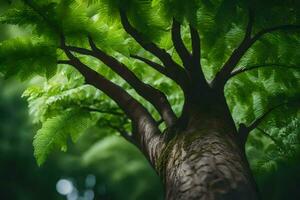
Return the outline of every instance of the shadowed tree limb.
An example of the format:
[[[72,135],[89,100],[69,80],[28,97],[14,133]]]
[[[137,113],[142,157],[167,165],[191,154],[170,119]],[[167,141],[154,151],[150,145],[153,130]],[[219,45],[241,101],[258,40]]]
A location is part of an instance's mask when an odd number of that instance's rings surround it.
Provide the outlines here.
[[[255,35],[251,40],[252,44],[253,43],[258,40],[263,36],[266,34],[276,31],[281,31],[279,30],[286,31],[291,30],[300,29],[300,25],[292,25],[289,24],[285,25],[281,25],[272,27],[265,29],[262,30]]]
[[[265,131],[259,127],[257,127],[257,131],[258,129],[263,135],[271,140],[272,140],[272,141],[276,146],[276,147],[282,151],[283,153],[285,150],[281,141],[278,140],[273,137]]]
[[[201,61],[201,41],[199,33],[197,29],[193,27],[194,26],[190,24],[189,26],[190,30],[191,39],[192,45],[192,53],[193,59],[195,63],[197,68],[200,68],[201,66],[200,59]]]
[[[107,126],[108,126],[116,131],[120,133],[121,136],[129,142],[137,146],[138,147],[137,141],[135,139],[132,135],[132,134],[127,133],[124,129],[114,125],[108,122],[106,123],[108,123]],[[122,113],[117,112],[113,111],[106,110],[102,110],[94,108],[86,107],[80,107],[91,112],[95,112],[105,114],[120,116],[124,116],[124,114]]]
[[[87,66],[80,62],[81,61],[77,58],[66,49],[65,50],[66,54],[70,60],[69,63],[71,65],[76,69],[84,76],[87,83],[92,85],[99,89],[110,97],[114,101],[115,101],[124,112],[131,120],[133,125],[133,132],[132,136],[137,143],[139,148],[147,155],[150,163],[154,164],[160,150],[164,145],[161,139],[160,131],[157,126],[156,122],[148,111],[137,101],[119,86],[106,79],[95,71],[91,69]],[[149,145],[153,143],[152,141],[156,141],[155,145]],[[126,137],[126,135],[123,136]]]
[[[86,82],[94,86],[102,91],[114,100],[124,111],[130,118],[130,119],[134,120],[139,116],[135,116],[134,112],[129,110],[130,105],[133,105],[132,110],[136,105],[138,110],[140,106],[138,102],[134,99],[126,92],[125,93],[124,89],[116,85],[110,81],[106,79],[101,75],[84,64],[70,52],[64,44],[63,43],[62,48],[69,59],[68,64],[71,65],[79,71],[84,77]],[[63,63],[66,64],[66,62]]]
[[[165,51],[167,50],[162,49],[152,42],[149,42],[143,38],[143,37],[130,23],[125,12],[121,9],[120,10],[120,16],[121,22],[125,31],[135,39],[137,43],[141,45],[146,51],[148,51],[161,60],[161,61],[164,65],[170,76],[184,91],[186,91],[188,87],[188,78],[183,68],[173,60],[171,56]]]
[[[164,122],[164,121],[165,120],[161,119],[157,121],[157,124],[158,126]]]
[[[257,127],[257,131],[258,129],[262,134],[270,139],[276,144],[277,144],[277,141],[271,136],[262,129],[259,127]]]
[[[85,78],[87,82],[93,85],[104,92],[114,100],[124,110],[126,107],[126,102],[122,107],[122,103],[117,101],[121,97],[127,100],[128,99],[134,99],[129,95],[124,90],[106,79],[95,71],[91,69],[87,66],[80,62],[74,55],[69,52],[68,48],[65,43],[65,39],[60,29],[45,16],[36,5],[29,0],[23,0],[24,3],[34,10],[37,14],[41,16],[50,27],[53,31],[57,32],[61,39],[61,47],[64,51],[70,60],[68,61],[58,61],[58,64],[69,64],[75,67]],[[96,47],[89,37],[89,41],[93,49],[98,51],[98,58],[100,55],[105,64],[111,67],[111,63],[117,73],[122,77],[126,76],[126,80],[130,82],[133,87],[136,84],[138,84],[144,88],[139,90],[140,92],[144,89],[152,92],[149,97],[152,95],[151,99],[153,100],[160,101],[160,105],[153,105],[156,107],[162,108],[158,110],[162,115],[167,124],[172,125],[176,120],[176,116],[172,110],[170,105],[163,93],[142,82],[129,70],[115,59],[105,54]],[[77,52],[88,55],[94,55],[93,52],[83,48],[76,48]],[[102,89],[100,85],[100,81],[107,84],[103,84]],[[140,104],[135,99],[135,104]],[[114,88],[116,90],[109,91],[110,89]],[[161,102],[163,102],[164,106],[161,106]],[[118,96],[117,91],[121,92]],[[128,111],[127,115],[131,113]],[[151,115],[152,120],[154,120]],[[164,109],[163,112],[161,109]],[[121,74],[124,73],[125,75]],[[104,89],[105,91],[101,90]],[[149,115],[150,114],[146,111]]]
[[[174,18],[173,20],[171,32],[173,44],[176,51],[181,59],[184,66],[187,70],[190,70],[192,66],[191,59],[191,55],[187,48],[186,47],[182,39],[181,30],[181,24],[177,21]]]
[[[129,142],[133,144],[138,147],[139,145],[138,146],[136,139],[135,141],[134,137],[132,137],[132,134],[130,134],[124,130],[120,129],[119,130],[115,129],[115,130],[119,132],[121,136],[122,136]]]
[[[110,110],[105,110],[89,107],[79,107],[81,108],[91,112],[96,112],[104,114],[114,115],[119,116],[124,116],[124,113],[119,112]]]
[[[58,59],[57,64],[61,64],[70,65],[70,61],[68,60],[59,60]]]
[[[132,134],[130,134],[124,130],[122,129],[118,129],[120,128],[116,129],[114,129],[118,132],[119,132],[122,137],[123,137],[129,142],[133,144],[138,147],[139,146],[137,142],[134,138],[133,136],[132,138]],[[112,126],[111,128],[113,128]]]
[[[57,62],[63,64],[68,64],[72,66],[80,72],[85,79],[86,83],[94,86],[99,89],[112,99],[124,112],[132,122],[133,136],[137,142],[139,148],[145,155],[151,164],[155,167],[155,163],[158,158],[161,151],[165,145],[159,129],[156,122],[150,113],[135,99],[129,94],[121,87],[108,80],[103,76],[87,66],[83,63],[76,57],[70,52],[66,45],[65,40],[64,34],[60,30],[56,30],[56,26],[53,26],[51,22],[47,20],[47,19],[36,5],[26,4],[30,7],[34,6],[33,10],[37,12],[37,14],[41,15],[45,21],[54,32],[57,33],[58,38],[60,38],[60,47],[65,53],[69,60],[68,62],[64,61]]]
[[[256,119],[249,125],[248,126],[243,123],[239,124],[238,131],[238,135],[241,145],[244,146],[247,140],[249,133],[253,130],[258,127],[259,124],[273,111],[279,107],[283,106],[281,105],[285,105],[287,104],[286,102],[275,106],[266,111],[266,112]]]
[[[92,49],[95,53],[95,56],[101,60],[105,64],[109,67],[125,80],[136,90],[139,95],[140,95],[152,104],[160,114],[164,121],[166,122],[167,126],[172,126],[176,123],[177,118],[171,107],[171,106],[164,93],[148,84],[143,82],[130,70],[124,64],[120,62],[116,59],[108,55],[96,46],[91,37],[89,37],[89,42]]]
[[[114,125],[109,120],[105,120],[105,125],[113,129],[119,133],[120,133],[121,136],[129,142],[135,145],[135,146],[139,147],[139,146],[136,140],[133,136],[133,135],[128,133],[124,128],[122,128],[124,125],[128,120],[127,118],[124,118],[122,125],[121,125],[122,127]],[[124,113],[115,111],[113,110],[107,110],[99,109],[91,107],[86,106],[74,105],[79,107],[90,112],[96,112],[98,113],[112,115],[120,117],[124,117],[125,115]]]
[[[249,18],[244,38],[240,45],[234,50],[232,54],[229,58],[225,63],[221,69],[217,74],[215,78],[212,83],[212,86],[217,89],[221,90],[223,89],[233,70],[244,55],[251,46],[264,35],[276,31],[285,31],[289,30],[300,29],[300,25],[284,25],[276,26],[261,30],[252,37],[251,36],[252,29],[253,25],[254,17],[253,11],[249,10]]]
[[[225,85],[227,78],[231,73],[232,71],[236,66],[242,57],[250,47],[252,44],[251,36],[253,27],[254,15],[252,10],[248,8],[248,22],[246,28],[244,37],[242,41],[239,46],[235,49],[229,58],[222,67],[221,69],[216,75],[212,83],[213,87],[219,90],[223,90],[223,88]]]
[[[130,143],[134,144],[135,146],[139,147],[139,146],[136,140],[132,135],[133,134],[128,133],[124,128],[120,128],[120,126],[113,125],[113,124],[108,121],[106,121],[106,125],[110,128],[114,130],[119,133],[122,137]]]
[[[257,69],[265,68],[278,69],[278,68],[285,69],[283,68],[290,69],[296,69],[300,70],[300,65],[288,65],[284,64],[268,63],[263,63],[265,64],[261,64],[244,67],[241,67],[236,70],[233,71],[230,75],[227,80],[228,80],[237,75],[245,72]],[[274,68],[271,68],[272,67]]]
[[[148,111],[136,100],[124,90],[124,89],[108,80],[100,74],[90,68],[84,64],[70,52],[65,44],[63,36],[61,42],[61,47],[64,51],[68,58],[70,59],[69,64],[73,66],[76,69],[84,76],[87,83],[92,85],[99,89],[107,95],[114,101],[118,104],[118,105],[131,120],[133,125],[133,136],[138,143],[140,149],[148,155],[149,162],[153,164],[157,158],[159,150],[163,145],[163,141],[160,140],[160,131],[157,126],[156,122]],[[153,146],[149,146],[152,140],[158,142]]]
[[[202,88],[206,86],[208,86],[201,68],[200,61],[200,53],[201,49],[200,44],[200,37],[197,30],[191,25],[190,26],[190,30],[192,45],[192,53],[189,52],[184,43],[182,39],[181,30],[181,26],[179,22],[174,19],[173,20],[172,29],[171,34],[172,32],[172,40],[176,51],[181,59],[184,66],[189,75],[189,77],[191,80],[191,84],[196,88]]]
[[[196,79],[201,84],[201,88],[205,88],[206,89],[209,87],[203,72],[201,64],[201,40],[200,35],[198,31],[194,26],[190,24],[189,26],[190,30],[191,39],[192,47],[192,64],[191,73],[195,76],[194,79]]]
[[[168,74],[165,68],[161,65],[148,59],[144,58],[140,56],[131,54],[130,57],[140,61],[143,62],[151,67],[162,74],[170,78],[171,79],[172,79]]]
[[[160,114],[165,121],[168,126],[172,126],[176,122],[177,118],[170,105],[164,93],[147,84],[143,82],[126,66],[113,57],[108,55],[100,49],[96,47],[95,43],[93,41],[89,36],[89,40],[92,50],[92,51],[87,49],[70,46],[67,46],[68,49],[72,51],[86,55],[92,56],[98,59],[111,69],[121,77],[129,84],[134,88],[137,93],[151,103],[156,109]]]

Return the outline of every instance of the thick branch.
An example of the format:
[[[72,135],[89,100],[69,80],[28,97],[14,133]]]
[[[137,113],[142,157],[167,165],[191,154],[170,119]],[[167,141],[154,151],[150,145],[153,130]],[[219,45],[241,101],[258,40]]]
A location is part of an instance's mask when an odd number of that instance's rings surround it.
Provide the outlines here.
[[[85,79],[87,83],[92,85],[99,89],[107,95],[114,101],[118,104],[118,105],[131,120],[133,124],[133,135],[138,143],[140,150],[144,152],[144,153],[150,162],[153,166],[160,152],[164,145],[164,143],[161,138],[160,131],[157,126],[156,122],[148,111],[136,100],[121,87],[108,80],[103,76],[95,71],[84,64],[70,52],[65,43],[65,39],[63,34],[59,30],[54,27],[52,27],[50,21],[48,21],[46,16],[45,21],[57,34],[61,40],[61,49],[63,49],[66,55],[69,59],[69,62],[59,61],[59,63],[72,65],[76,69],[82,74]],[[39,8],[35,7],[35,11],[40,15],[42,15]]]
[[[233,77],[239,74],[249,71],[257,69],[265,68],[276,67],[271,69],[275,69],[282,68],[291,69],[296,69],[300,70],[300,65],[288,65],[284,64],[268,63],[264,63],[266,64],[261,64],[245,67],[241,67],[236,70],[232,72],[228,78],[228,80]]]
[[[113,100],[114,100],[130,119],[133,123],[133,136],[138,143],[140,148],[148,157],[149,161],[153,164],[157,158],[159,151],[163,144],[161,139],[160,132],[155,121],[145,108],[125,91],[122,88],[108,80],[101,75],[84,64],[77,58],[72,54],[71,54],[67,48],[63,48],[66,54],[70,60],[70,64],[73,66],[84,76],[87,83],[92,85],[99,89],[106,94]],[[158,142],[153,146],[149,145],[154,141]]]
[[[61,48],[65,53],[69,59],[68,61],[62,60],[57,63],[60,64],[67,64],[71,65],[77,69],[84,77],[87,83],[92,85],[99,89],[113,99],[128,116],[132,121],[136,123],[136,122],[140,121],[141,115],[146,115],[151,121],[152,119],[152,124],[155,124],[155,120],[152,117],[141,104],[128,94],[127,92],[117,85],[108,80],[104,77],[84,64],[77,58],[71,53],[66,45],[64,36],[58,27],[49,20],[47,16],[43,13],[39,7],[30,0],[23,0],[24,4],[25,4],[31,8],[39,15],[43,18],[43,19],[53,31],[57,33],[61,40]],[[81,53],[89,53],[90,51],[82,48],[78,48]]]
[[[174,125],[177,119],[175,114],[172,109],[164,93],[154,88],[150,85],[143,82],[139,80],[137,76],[125,66],[125,65],[114,58],[106,54],[95,45],[91,38],[89,38],[90,44],[97,57],[98,58],[109,67],[119,75],[125,80],[136,90],[138,94],[145,98],[148,101],[155,107],[162,117],[168,126],[170,126]]]
[[[186,47],[182,39],[181,32],[181,24],[177,21],[174,19],[173,18],[172,28],[172,32],[171,30],[172,35],[172,39],[173,43],[174,46],[176,51],[181,59],[183,64],[185,68],[189,69],[192,67],[191,62],[191,55],[187,48]]]
[[[191,82],[194,88],[196,88],[195,90],[200,91],[197,89],[200,89],[208,85],[207,84],[203,73],[200,64],[200,37],[197,30],[192,27],[192,25],[190,25],[191,38],[192,42],[192,54],[189,52],[184,43],[182,39],[181,32],[181,27],[180,23],[173,19],[172,30],[172,40],[175,48],[183,63],[183,64],[187,71],[191,80]]]
[[[255,42],[251,40],[251,36],[253,24],[254,17],[253,13],[251,9],[249,9],[248,21],[247,26],[245,31],[245,35],[243,40],[238,47],[234,50],[232,54],[222,67],[220,71],[217,73],[215,78],[212,83],[214,87],[221,90],[224,86],[226,82],[227,79],[242,57],[246,52],[252,45]]]
[[[253,25],[254,16],[250,9],[249,14],[249,18],[244,39],[239,46],[235,49],[230,57],[226,62],[218,73],[213,81],[213,86],[218,89],[223,89],[224,86],[231,75],[231,73],[241,59],[250,47],[258,40],[263,36],[266,34],[274,32],[274,31],[287,30],[299,29],[300,25],[285,25],[275,26],[270,28],[264,29],[259,32],[252,37],[251,36],[252,29]]]
[[[160,48],[155,44],[153,42],[149,42],[143,38],[143,37],[130,23],[124,11],[120,10],[120,14],[121,22],[125,31],[135,39],[144,49],[148,51],[154,55],[158,58],[159,58],[166,68],[172,79],[185,90],[187,88],[187,84],[188,80],[185,72],[181,67],[181,66],[176,63],[172,58],[165,50]]]
[[[66,47],[70,50],[83,54],[92,56],[97,58],[101,61],[107,66],[115,72],[131,85],[139,95],[140,95],[152,104],[157,110],[165,121],[168,126],[172,126],[176,120],[176,116],[173,111],[165,95],[160,91],[145,83],[138,79],[138,77],[123,64],[113,57],[108,55],[100,49],[96,47],[95,43],[89,37],[90,44],[92,48],[92,51],[86,49],[74,47]]]
[[[139,116],[131,110],[128,108],[134,109],[136,105],[138,110],[140,106],[138,102],[135,100],[126,92],[120,87],[116,85],[110,81],[106,79],[101,75],[84,64],[77,58],[66,49],[65,52],[69,59],[70,59],[69,64],[76,68],[84,77],[86,82],[94,86],[102,91],[114,100],[120,107],[128,115],[130,119],[134,121],[138,119]]]
[[[202,67],[201,66],[200,60],[201,58],[201,43],[200,36],[197,29],[195,28],[191,25],[189,25],[190,29],[191,38],[192,44],[192,54],[194,61],[198,68]]]
[[[208,84],[204,75],[201,64],[201,41],[199,33],[197,29],[193,27],[194,26],[190,24],[189,26],[190,28],[191,39],[192,45],[192,61],[191,74],[195,75],[194,79],[198,80],[201,85],[202,88],[207,88],[208,86]]]

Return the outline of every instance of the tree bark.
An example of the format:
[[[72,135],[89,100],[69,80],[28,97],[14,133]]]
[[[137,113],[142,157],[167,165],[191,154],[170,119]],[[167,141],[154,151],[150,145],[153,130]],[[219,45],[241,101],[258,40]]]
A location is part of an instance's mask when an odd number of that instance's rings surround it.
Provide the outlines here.
[[[236,137],[236,130],[231,118],[226,117],[226,113],[216,109],[213,114],[209,108],[208,115],[201,114],[196,117],[190,118],[188,125],[185,130],[177,132],[173,138],[167,141],[156,162],[156,168],[165,185],[165,200],[189,200],[193,199],[202,200],[254,200],[258,199],[258,193],[256,185],[251,173],[244,151],[244,147],[241,146]]]

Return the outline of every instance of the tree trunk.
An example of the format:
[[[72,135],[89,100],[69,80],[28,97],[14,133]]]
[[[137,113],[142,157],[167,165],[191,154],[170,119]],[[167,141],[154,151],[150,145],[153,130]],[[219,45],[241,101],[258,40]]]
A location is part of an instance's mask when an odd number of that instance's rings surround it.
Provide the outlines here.
[[[194,199],[201,200],[253,200],[258,199],[258,194],[256,185],[253,178],[246,158],[244,153],[244,149],[240,145],[236,138],[236,129],[231,118],[226,117],[226,113],[215,110],[213,115],[210,110],[208,115],[203,115],[195,119],[189,120],[189,124],[184,131],[178,131],[173,138],[166,142],[165,146],[156,162],[156,168],[165,185],[165,200],[190,200]]]

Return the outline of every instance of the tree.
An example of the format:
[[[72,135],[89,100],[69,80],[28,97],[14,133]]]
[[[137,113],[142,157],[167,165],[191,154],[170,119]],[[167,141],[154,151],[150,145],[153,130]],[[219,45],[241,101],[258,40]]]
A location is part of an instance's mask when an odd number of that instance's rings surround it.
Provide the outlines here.
[[[287,143],[274,138],[272,123],[266,123],[266,119],[275,123],[281,120],[274,112],[284,109],[293,113],[288,117],[298,118],[294,108],[299,100],[299,36],[299,4],[294,1],[240,1],[228,0],[222,1],[192,0],[187,2],[178,0],[134,0],[120,1],[114,0],[74,1],[70,0],[54,1],[42,1],[25,0],[11,4],[11,8],[1,18],[2,23],[8,23],[27,27],[27,32],[23,38],[4,41],[1,46],[0,63],[2,73],[6,76],[17,75],[23,80],[38,74],[47,78],[45,87],[30,87],[24,94],[29,100],[29,106],[36,119],[43,124],[34,139],[35,155],[39,164],[43,163],[50,152],[58,148],[65,150],[69,134],[74,142],[89,127],[96,124],[114,130],[140,149],[161,178],[165,186],[166,199],[258,199],[258,191],[245,154],[245,144],[250,132],[256,129],[275,144],[275,148],[282,149]],[[298,151],[298,149],[290,148],[284,154]]]

